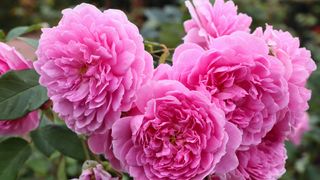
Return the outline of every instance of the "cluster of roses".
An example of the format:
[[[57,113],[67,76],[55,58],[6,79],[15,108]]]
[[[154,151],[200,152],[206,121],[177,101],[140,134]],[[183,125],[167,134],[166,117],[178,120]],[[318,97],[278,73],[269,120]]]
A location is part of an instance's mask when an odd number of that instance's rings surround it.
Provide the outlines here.
[[[252,20],[248,15],[237,13],[237,9],[232,1],[216,0],[213,6],[208,0],[194,0],[186,3],[192,18],[184,23],[186,34],[183,43],[174,50],[172,66],[162,63],[154,70],[151,55],[144,50],[143,39],[135,25],[129,22],[125,14],[118,10],[107,10],[102,12],[92,5],[84,4],[63,11],[63,16],[57,27],[44,29],[37,52],[38,60],[33,64],[40,76],[40,83],[48,89],[48,94],[53,103],[53,109],[75,133],[88,135],[88,145],[93,153],[104,155],[116,170],[127,172],[136,179],[203,179],[207,177],[214,179],[278,179],[285,171],[286,150],[283,142],[288,139],[298,144],[302,133],[308,128],[308,117],[306,112],[311,93],[306,87],[306,82],[311,73],[316,67],[308,50],[300,47],[299,40],[291,36],[288,32],[278,31],[267,25],[266,29],[258,28],[251,34],[249,27]],[[100,172],[100,176],[112,178],[98,166],[91,173]],[[0,58],[0,67],[6,69],[11,62],[3,65]]]

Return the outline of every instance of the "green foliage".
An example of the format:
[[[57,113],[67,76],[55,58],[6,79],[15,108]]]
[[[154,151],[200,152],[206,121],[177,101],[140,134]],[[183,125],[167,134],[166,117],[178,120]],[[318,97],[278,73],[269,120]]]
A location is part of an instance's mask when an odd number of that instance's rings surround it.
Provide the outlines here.
[[[40,128],[34,131],[30,134],[33,141],[33,142],[38,150],[48,157],[49,157],[53,154],[55,150],[54,149],[45,138],[44,133],[45,129],[44,128]]]
[[[74,158],[78,160],[85,160],[85,152],[80,138],[74,133],[66,127],[61,125],[47,125],[39,130],[44,140],[45,138],[48,143],[48,144],[60,152],[64,155]],[[38,149],[44,149],[44,147],[42,147]]]
[[[22,35],[33,31],[40,30],[42,28],[42,24],[36,24],[34,25],[28,26],[24,26],[16,27],[9,31],[6,37],[6,41],[9,41]]]
[[[19,39],[25,42],[30,45],[36,49],[37,49],[37,48],[39,44],[39,40],[37,39],[28,38],[22,37],[16,37]]]
[[[65,158],[63,157],[62,156],[61,160],[58,165],[57,178],[60,180],[67,180],[65,169],[66,165]]]
[[[28,158],[31,154],[31,149],[29,145],[25,140],[18,138],[10,138],[3,141],[0,144],[0,179],[7,180],[12,180],[16,179],[18,172]]]
[[[5,39],[5,34],[3,30],[1,28],[0,31],[0,41],[4,41]]]
[[[147,20],[144,24],[141,30],[141,32],[145,39],[162,43],[169,47],[175,47],[180,43],[182,42],[183,30],[182,22],[183,14],[180,10],[179,7],[171,6],[166,6],[162,9],[158,8],[149,8],[144,11],[147,18]]]
[[[29,112],[38,109],[42,104],[48,100],[47,94],[45,88],[39,85],[39,75],[33,70],[24,70],[20,71],[10,71],[0,77],[0,119],[5,120],[13,120],[22,117]]]

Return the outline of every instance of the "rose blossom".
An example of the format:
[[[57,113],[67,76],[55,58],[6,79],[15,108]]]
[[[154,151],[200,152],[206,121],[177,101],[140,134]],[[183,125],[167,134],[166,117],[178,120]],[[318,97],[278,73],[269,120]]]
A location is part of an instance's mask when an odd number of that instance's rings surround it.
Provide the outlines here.
[[[68,127],[78,133],[91,134],[92,132],[99,133],[105,133],[112,125],[115,120],[120,118],[121,111],[127,111],[131,108],[132,104],[135,99],[135,93],[138,88],[152,76],[152,56],[145,51],[142,37],[139,33],[138,28],[128,20],[125,14],[121,11],[112,9],[102,12],[92,5],[82,3],[73,9],[62,10],[63,16],[57,27],[43,29],[37,54],[39,60],[34,63],[37,71],[41,76],[40,83],[48,88],[48,94],[53,102],[53,109],[65,120]]]
[[[113,150],[115,157],[119,159],[124,170],[128,172],[134,178],[139,180],[146,179],[202,179],[210,173],[225,173],[232,170],[238,165],[238,161],[235,155],[235,151],[241,143],[241,132],[231,123],[225,121],[224,112],[211,103],[209,98],[198,92],[189,90],[180,83],[176,81],[166,80],[158,80],[144,86],[138,91],[136,104],[141,114],[133,116],[128,116],[116,121],[112,128],[113,146]]]
[[[13,120],[0,120],[0,135],[4,136],[13,135],[19,135],[21,136],[37,128],[39,124],[39,116],[37,111],[33,111],[21,118],[20,118]]]
[[[249,150],[245,151],[238,151],[239,165],[237,169],[227,174],[223,179],[232,180],[236,179],[240,180],[251,179],[274,180],[279,179],[285,172],[285,162],[287,158],[286,150],[283,142],[277,143],[279,142],[274,142],[266,140],[257,146],[252,146]]]
[[[304,114],[301,118],[295,128],[295,132],[289,135],[289,140],[296,145],[300,145],[301,141],[303,137],[304,133],[310,130],[309,123],[309,117],[307,113],[304,113]]]
[[[203,47],[203,48],[207,48],[210,43],[213,39],[224,35],[228,35],[234,32],[239,31],[250,31],[249,27],[251,23],[252,19],[248,16],[244,14],[237,14],[237,8],[232,1],[216,0],[213,7],[209,0],[193,0],[193,5],[190,1],[186,1],[186,5],[188,8],[191,15],[192,19],[185,21],[184,26],[187,34],[184,38],[184,42],[190,42],[195,43]]]
[[[93,134],[89,137],[88,142],[89,147],[92,153],[93,152],[95,154],[103,154],[107,160],[111,163],[112,167],[118,170],[122,169],[121,168],[119,160],[114,156],[112,145],[112,138],[111,134],[112,130],[107,130],[107,132],[103,134]]]
[[[37,127],[39,123],[39,119],[37,111],[34,111],[23,117],[13,120],[0,120],[0,135],[23,135],[31,131]],[[31,61],[27,61],[23,56],[12,47],[0,42],[0,76],[10,70],[22,70],[31,68]]]
[[[206,51],[198,45],[189,43],[184,44],[178,47],[173,56],[173,61],[172,78],[178,80],[191,89],[201,91],[212,96],[212,101],[218,100],[223,110],[225,111],[227,120],[237,125],[243,132],[243,136],[242,147],[259,144],[261,140],[272,128],[276,122],[277,113],[288,105],[288,91],[287,82],[284,77],[285,70],[282,64],[275,58],[268,55],[269,49],[263,40],[245,32],[235,32],[233,34],[214,39],[210,50]]]
[[[161,64],[154,70],[152,80],[163,80],[170,79],[171,71],[172,71],[172,67],[170,65],[166,64]]]
[[[307,79],[309,78],[311,74],[316,68],[315,62],[311,59],[311,53],[306,49],[300,47],[300,43],[298,38],[294,38],[289,32],[284,32],[280,30],[274,30],[273,27],[268,25],[263,33],[262,28],[258,28],[253,34],[264,39],[266,43],[269,47],[270,54],[275,57],[283,64],[286,69],[285,77],[288,82],[289,98],[289,104],[287,108],[283,111],[279,117],[279,121],[276,125],[276,129],[286,135],[292,137],[299,134],[299,136],[302,135],[305,130],[307,130],[306,126],[308,122],[308,117],[305,112],[309,108],[308,101],[311,97],[311,91],[306,88]],[[297,143],[299,138],[297,137],[292,139],[294,143]]]
[[[221,179],[232,180],[237,179],[241,180],[250,179],[273,180],[279,179],[285,172],[285,162],[287,158],[287,155],[285,147],[284,140],[280,137],[279,139],[279,133],[275,131],[270,132],[263,138],[261,143],[255,146],[251,146],[248,150],[242,151],[238,151],[237,156],[239,160],[239,165],[236,170],[230,172],[224,175]]]
[[[79,178],[77,179],[71,179],[74,180],[117,180],[120,178],[113,178],[108,172],[104,170],[102,165],[100,164],[96,164],[98,165],[94,165],[94,167],[87,167],[87,169],[83,170]]]
[[[112,144],[112,138],[111,134],[112,132],[112,128],[105,133],[103,134],[92,134],[88,139],[88,145],[91,151],[92,152],[96,154],[103,154],[105,157],[111,164],[113,168],[120,170],[121,168],[119,160],[115,158],[113,151]],[[170,75],[171,71],[171,67],[167,64],[161,64],[153,71],[153,75],[152,80],[161,80],[168,79]],[[126,113],[127,116],[138,115],[136,114],[141,114],[137,107],[133,107],[130,111]]]

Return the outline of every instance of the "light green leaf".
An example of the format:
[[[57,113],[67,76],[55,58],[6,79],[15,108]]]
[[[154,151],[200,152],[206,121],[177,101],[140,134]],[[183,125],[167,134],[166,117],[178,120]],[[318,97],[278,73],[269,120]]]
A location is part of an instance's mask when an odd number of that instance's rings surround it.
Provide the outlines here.
[[[23,37],[19,37],[17,38],[23,41],[36,49],[37,49],[37,48],[39,44],[39,40],[37,39],[27,38]]]
[[[6,37],[6,41],[9,41],[22,35],[33,31],[40,30],[42,28],[42,24],[36,24],[34,25],[28,26],[24,26],[16,27],[9,31]]]
[[[13,120],[22,117],[26,114],[37,109],[44,103],[48,100],[47,93],[46,89],[44,87],[40,86],[38,82],[39,76],[34,70],[23,70],[21,71],[10,71],[0,77],[0,120]]]

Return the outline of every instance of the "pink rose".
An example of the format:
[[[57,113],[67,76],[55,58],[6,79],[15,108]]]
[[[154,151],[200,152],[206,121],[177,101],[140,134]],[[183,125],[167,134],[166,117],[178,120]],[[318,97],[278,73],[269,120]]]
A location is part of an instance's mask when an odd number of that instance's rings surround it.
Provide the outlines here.
[[[114,156],[112,145],[112,138],[111,134],[112,130],[108,130],[105,134],[93,134],[89,137],[88,142],[89,147],[92,153],[93,152],[95,154],[103,154],[107,160],[111,163],[112,167],[118,170],[122,169],[121,168],[119,160]]]
[[[40,83],[48,89],[48,94],[53,102],[53,109],[65,120],[68,127],[78,133],[90,134],[94,132],[103,134],[111,127],[114,121],[120,118],[121,111],[129,111],[135,98],[136,91],[140,86],[151,78],[153,69],[151,55],[145,51],[142,37],[139,33],[138,28],[128,20],[125,14],[121,11],[112,9],[102,12],[92,5],[86,4],[81,4],[72,9],[63,10],[63,16],[57,27],[43,29],[37,54],[39,60],[34,63],[37,71],[41,76]]]
[[[293,133],[290,134],[289,139],[292,142],[296,145],[300,145],[301,141],[303,137],[304,133],[310,130],[309,123],[309,117],[307,113],[304,113],[302,117],[300,118],[298,123],[295,128]]]
[[[225,121],[224,115],[223,111],[210,102],[209,98],[198,92],[189,90],[180,83],[176,81],[166,80],[158,80],[144,86],[138,91],[136,104],[140,112],[138,115],[125,117],[115,122],[112,128],[113,146],[113,150],[116,158],[120,160],[123,170],[129,173],[134,178],[139,180],[148,179],[202,179],[211,173],[225,173],[234,169],[239,164],[234,151],[239,147],[241,140],[241,132],[231,123]]]
[[[218,101],[222,109],[225,111],[227,120],[237,125],[243,132],[242,147],[259,144],[261,140],[272,128],[276,122],[277,118],[277,113],[288,106],[288,91],[287,82],[284,77],[285,69],[282,64],[274,57],[268,55],[269,49],[263,40],[250,34],[243,32],[235,32],[235,33],[217,38],[212,41],[211,49],[206,51],[198,45],[187,43],[182,45],[177,48],[173,56],[173,61],[172,78],[178,80],[191,89],[201,91],[211,96],[213,102]]]
[[[224,179],[232,180],[237,179],[241,180],[250,179],[274,180],[279,179],[285,172],[285,162],[287,158],[286,150],[283,142],[274,141],[272,140],[264,139],[259,145],[250,147],[250,149],[245,151],[238,151],[237,153],[239,161],[239,165],[237,169],[231,172],[226,174]]]
[[[23,135],[31,131],[37,127],[38,127],[39,123],[39,119],[37,111],[34,111],[23,117],[18,119],[5,121],[1,120],[0,123],[0,135]],[[12,47],[0,42],[0,76],[10,70],[22,70],[31,68],[31,61],[27,61],[23,56]]]
[[[166,64],[161,64],[154,70],[153,74],[153,78],[151,79],[156,80],[163,80],[170,79],[171,71],[172,71],[172,67],[170,65]]]
[[[13,120],[5,120],[7,121],[0,120],[0,135],[6,136],[11,135],[19,135],[21,136],[37,128],[39,124],[39,116],[37,111],[32,111],[34,112],[31,112],[25,116],[24,117]]]
[[[188,8],[191,15],[192,19],[188,20],[184,23],[185,30],[187,34],[184,38],[184,42],[190,42],[195,43],[199,45],[206,49],[213,39],[224,35],[228,35],[234,32],[239,31],[250,31],[249,27],[251,23],[252,19],[248,16],[244,14],[237,14],[237,8],[232,1],[216,0],[213,7],[209,0],[193,0],[193,5],[190,1],[186,1],[186,5]]]
[[[114,168],[120,170],[121,168],[119,160],[115,158],[113,151],[112,144],[112,138],[111,134],[112,132],[112,128],[105,133],[103,134],[93,134],[89,137],[88,142],[89,147],[91,151],[92,152],[96,154],[103,154],[108,161],[110,162],[113,167]],[[159,80],[168,79],[170,75],[171,71],[171,67],[167,64],[161,64],[154,70],[152,79],[155,80]],[[132,116],[141,114],[141,113],[135,105],[130,111],[125,114],[127,116]]]
[[[29,69],[33,66],[31,66],[32,62],[27,60],[17,51],[16,51],[14,47],[11,47],[4,43],[0,42],[0,75],[4,74],[5,73],[10,70],[22,70]]]
[[[302,133],[306,128],[298,129],[307,124],[307,119],[305,112],[309,108],[308,101],[311,97],[311,91],[306,88],[306,83],[311,74],[316,68],[315,62],[311,59],[311,53],[306,49],[300,47],[300,43],[298,38],[294,38],[289,32],[284,32],[280,30],[274,30],[272,26],[267,26],[265,31],[263,32],[262,28],[258,28],[254,33],[257,37],[263,38],[269,47],[270,54],[278,59],[282,63],[285,68],[285,77],[288,82],[289,98],[289,105],[281,114],[276,128],[280,131],[287,136],[294,136],[298,130],[298,134]],[[294,138],[293,141],[298,142],[298,139]]]
[[[104,170],[102,165],[101,164],[97,164],[95,167],[91,167],[87,169],[83,170],[79,178],[77,179],[72,179],[75,180],[117,180],[120,178],[113,178],[108,172]]]

